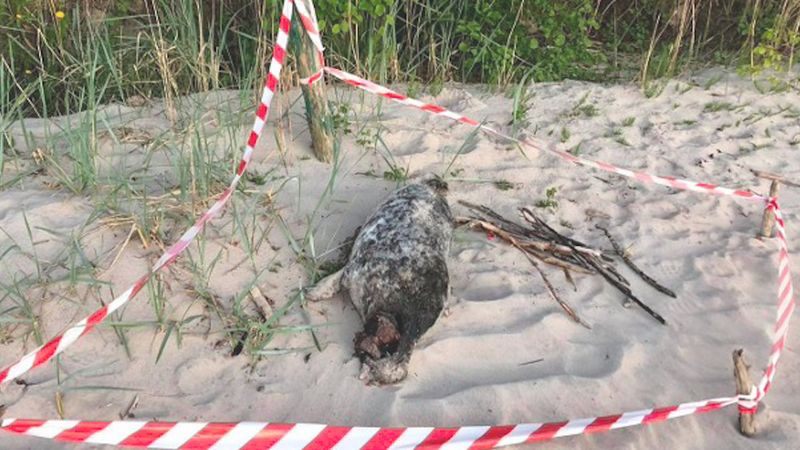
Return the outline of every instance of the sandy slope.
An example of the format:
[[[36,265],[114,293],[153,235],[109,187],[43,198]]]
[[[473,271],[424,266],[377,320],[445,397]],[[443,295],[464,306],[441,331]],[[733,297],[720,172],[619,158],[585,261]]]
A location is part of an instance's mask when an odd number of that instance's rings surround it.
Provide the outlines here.
[[[451,166],[451,203],[456,214],[466,213],[456,200],[484,203],[513,218],[517,208],[544,198],[546,188],[557,187],[558,209],[541,213],[560,229],[599,246],[606,243],[593,224],[605,223],[629,249],[640,266],[679,294],[672,300],[639,283],[634,289],[670,322],[662,327],[636,308],[623,309],[621,296],[598,278],[578,276],[576,291],[553,269],[550,277],[593,329],[575,326],[550,299],[523,256],[484,235],[463,231],[455,235],[450,268],[453,291],[449,312],[425,335],[412,357],[409,380],[397,387],[365,387],[357,378],[359,364],[352,354],[352,335],[358,326],[356,313],[339,298],[309,306],[307,317],[292,313],[282,324],[314,323],[324,351],[306,350],[267,358],[251,368],[247,356],[232,357],[220,331],[223,326],[193,293],[189,263],[221,255],[208,280],[208,290],[226,307],[260,267],[273,267],[256,284],[280,306],[307,279],[279,226],[267,218],[266,193],[278,191],[273,200],[294,237],[303,237],[330,175],[330,168],[309,159],[308,139],[299,116],[291,115],[289,152],[276,158],[271,125],[259,145],[254,170],[261,174],[276,166],[275,179],[262,186],[249,184],[250,198],[236,197],[236,207],[257,218],[269,241],[254,256],[255,264],[239,264],[245,257],[230,209],[207,230],[203,255],[197,247],[164,277],[169,317],[208,316],[187,328],[179,348],[172,338],[160,362],[154,363],[163,335],[145,326],[128,331],[132,355],[129,360],[113,332],[106,327],[85,338],[60,358],[64,371],[73,374],[64,401],[66,417],[112,421],[134,396],[134,391],[73,389],[82,386],[110,386],[137,390],[141,400],[134,414],[140,419],[305,421],[347,425],[432,425],[493,424],[556,420],[614,413],[732,394],[731,350],[744,346],[758,376],[768,351],[776,288],[775,244],[754,239],[762,213],[756,204],[641,185],[619,177],[575,167],[543,154],[522,154],[482,134]],[[527,130],[542,138],[561,141],[589,157],[655,173],[766,191],[766,183],[751,176],[749,168],[777,171],[800,181],[800,96],[795,92],[763,94],[732,73],[716,70],[669,83],[662,95],[647,99],[632,85],[607,86],[576,82],[535,85]],[[355,142],[377,128],[397,162],[414,175],[444,171],[471,129],[418,112],[342,90],[336,96],[351,107],[353,133],[345,139],[333,196],[323,202],[312,223],[317,255],[343,242],[396,183],[361,174],[388,170],[380,154]],[[42,176],[0,193],[0,254],[15,241],[20,247],[0,260],[3,283],[38,269],[21,251],[31,252],[23,211],[32,227],[36,254],[45,262],[69,251],[71,231],[88,222],[78,238],[98,277],[120,292],[159,255],[134,239],[109,270],[128,229],[103,226],[93,214],[92,199],[47,190]],[[735,432],[735,408],[657,425],[546,443],[541,448],[788,448],[800,445],[800,358],[791,338],[775,384],[760,413],[761,434],[748,441]],[[63,291],[56,286],[27,293],[49,337],[110,298],[109,287]],[[55,418],[56,369],[52,363],[24,377],[33,386],[8,385],[0,395],[10,417]],[[472,86],[451,86],[430,100],[505,129],[511,115],[511,99]],[[175,175],[169,157],[136,144],[105,140],[101,166],[118,174],[134,170],[152,151],[150,175],[168,185]],[[236,92],[192,97],[201,111],[214,112],[226,103],[235,111],[233,132],[212,115],[199,114],[213,143],[241,143],[250,118]],[[152,133],[167,133],[159,105],[142,108],[108,108],[108,122]],[[791,241],[797,241],[800,190],[786,189],[782,196]],[[5,366],[34,345],[18,328],[4,345],[0,362]],[[121,321],[154,320],[146,291],[125,309]],[[269,348],[312,348],[308,332],[279,336]],[[1,434],[2,448],[71,448]],[[510,180],[515,188],[501,192],[491,181]],[[27,130],[34,135],[46,124],[32,120]],[[796,321],[789,334],[800,333]],[[595,116],[583,105],[595,105]]]

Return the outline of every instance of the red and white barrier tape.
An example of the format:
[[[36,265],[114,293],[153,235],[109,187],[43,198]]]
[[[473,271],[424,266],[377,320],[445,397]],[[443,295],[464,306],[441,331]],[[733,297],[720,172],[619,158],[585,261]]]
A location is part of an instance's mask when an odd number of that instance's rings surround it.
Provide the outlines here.
[[[449,428],[411,427],[407,428],[339,427],[316,424],[285,424],[257,422],[222,423],[190,422],[145,422],[139,421],[83,422],[64,420],[44,421],[5,419],[0,424],[3,430],[20,434],[70,442],[116,445],[121,447],[163,449],[265,450],[270,449],[292,450],[355,449],[371,450],[386,449],[486,449],[549,440],[554,438],[593,433],[658,422],[688,415],[713,411],[737,403],[737,397],[687,403],[667,408],[649,409],[611,416],[546,423],[532,423],[504,426],[472,426]]]
[[[778,301],[773,343],[766,368],[760,381],[750,394],[684,403],[676,406],[643,410],[608,416],[547,423],[534,423],[504,426],[474,426],[454,428],[413,427],[409,428],[339,427],[315,424],[282,424],[247,422],[232,423],[115,421],[111,422],[72,421],[68,420],[48,421],[21,419],[0,420],[0,430],[68,442],[106,444],[137,448],[184,449],[336,449],[492,448],[646,424],[712,411],[736,404],[742,413],[753,413],[771,386],[782,351],[785,347],[789,322],[795,307],[784,219],[776,199],[767,198],[750,192],[668,177],[660,177],[578,157],[530,140],[518,141],[476,121],[438,106],[412,99],[356,76],[330,67],[324,67],[325,71],[354,86],[401,103],[472,126],[478,126],[487,132],[529,146],[545,150],[571,162],[615,173],[641,181],[710,194],[732,196],[766,203],[766,208],[775,214],[778,245]],[[284,58],[292,11],[292,0],[286,0],[269,75],[253,130],[233,181],[220,198],[176,244],[171,247],[152,269],[153,273],[170,264],[188,245],[209,219],[216,215],[231,195],[247,165],[264,123]],[[0,374],[0,384],[49,360],[134,296],[149,279],[149,275],[141,278],[119,298]],[[296,3],[299,15],[322,59],[322,46],[312,6],[310,13],[300,0]],[[312,83],[322,75],[317,74],[305,81]]]
[[[112,313],[134,298],[150,279],[151,275],[168,266],[185,250],[209,220],[215,217],[229,200],[248,165],[267,118],[270,103],[276,89],[286,53],[286,48],[293,9],[291,0],[285,0],[273,55],[255,120],[242,156],[230,185],[222,193],[213,205],[182,235],[178,241],[168,248],[147,274],[138,279],[131,287],[110,303],[96,311],[44,345],[34,350],[16,362],[0,372],[0,385],[9,381],[50,360],[90,331]]]
[[[296,11],[303,25],[305,30],[316,50],[319,65],[321,69],[308,77],[299,79],[301,84],[311,85],[323,78],[325,65],[324,54],[324,47],[322,42],[313,3],[312,1],[307,9],[303,0],[294,0]]]
[[[300,81],[306,84],[312,84],[321,79],[324,71],[350,85],[404,105],[409,106],[462,123],[478,127],[488,133],[519,144],[546,151],[570,162],[614,173],[648,183],[653,183],[684,190],[721,195],[730,195],[765,202],[767,198],[748,191],[732,189],[706,183],[702,183],[670,177],[658,176],[622,168],[606,163],[578,157],[532,139],[518,140],[466,116],[453,112],[434,104],[425,103],[419,100],[411,98],[365,79],[336,68],[328,67],[323,64],[323,68],[318,72]],[[324,49],[319,38],[319,34],[316,17],[313,13],[313,4],[311,13],[306,9],[302,1],[296,1],[297,11],[306,30],[316,48],[320,61],[325,61],[322,56]]]
[[[468,125],[476,126],[488,133],[519,144],[540,150],[546,151],[570,162],[614,173],[648,183],[654,183],[678,189],[720,195],[729,195],[761,202],[765,202],[767,198],[748,191],[728,188],[712,184],[698,182],[670,177],[658,176],[622,168],[606,163],[579,157],[531,139],[520,140],[504,134],[469,117],[453,112],[434,104],[425,103],[416,99],[411,98],[347,72],[331,67],[324,67],[326,72],[352,86],[383,97],[404,105],[409,106]]]

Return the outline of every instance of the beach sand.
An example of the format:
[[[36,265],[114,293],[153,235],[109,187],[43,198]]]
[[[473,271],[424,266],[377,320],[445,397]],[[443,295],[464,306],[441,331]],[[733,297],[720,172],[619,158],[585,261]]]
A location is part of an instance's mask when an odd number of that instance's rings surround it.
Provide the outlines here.
[[[777,242],[757,239],[762,210],[760,203],[672,190],[573,165],[545,153],[525,152],[462,125],[341,87],[332,92],[352,133],[343,137],[337,169],[311,159],[310,139],[296,101],[284,122],[285,152],[276,151],[274,113],[256,150],[249,181],[181,259],[110,320],[123,324],[130,356],[111,326],[100,326],[52,362],[23,376],[28,387],[11,382],[0,393],[7,417],[58,419],[56,392],[61,389],[64,418],[115,421],[137,395],[136,420],[304,422],[369,426],[452,426],[554,421],[610,414],[734,394],[731,351],[744,347],[754,380],[760,377],[769,350],[777,293]],[[371,387],[359,380],[360,363],[353,354],[352,337],[359,328],[358,316],[342,296],[293,309],[280,320],[266,356],[256,362],[244,352],[236,357],[224,330],[237,326],[215,310],[258,316],[246,292],[255,284],[278,312],[309,279],[304,261],[334,259],[339,247],[399,183],[384,178],[388,160],[414,178],[430,173],[444,174],[450,185],[449,201],[456,216],[468,213],[458,200],[484,204],[515,220],[518,207],[536,205],[552,187],[557,207],[536,209],[555,228],[597,247],[609,246],[594,224],[606,225],[643,270],[677,293],[676,300],[660,294],[631,274],[634,292],[669,321],[664,327],[636,307],[624,308],[621,294],[597,276],[576,275],[574,289],[555,268],[546,267],[550,279],[592,329],[577,326],[550,298],[539,276],[520,252],[479,232],[456,231],[449,265],[452,293],[446,312],[423,337],[413,352],[408,380],[397,386]],[[571,81],[535,84],[522,130],[584,156],[638,170],[767,193],[769,182],[755,178],[749,169],[773,171],[800,182],[800,95],[795,91],[761,93],[753,83],[721,68],[670,81],[660,95],[648,98],[633,84],[606,85]],[[0,280],[6,287],[27,278],[50,280],[20,289],[46,340],[121,293],[161,255],[154,239],[146,247],[127,221],[113,222],[109,211],[129,210],[137,218],[147,213],[140,202],[121,200],[110,209],[107,190],[74,195],[50,168],[0,191]],[[252,120],[252,94],[224,91],[182,99],[180,131],[172,131],[159,101],[140,107],[110,105],[100,112],[98,139],[98,179],[140,182],[168,214],[161,231],[166,239],[176,239],[227,181]],[[747,440],[736,431],[736,407],[658,424],[536,444],[538,448],[784,449],[800,446],[800,356],[794,344],[799,322],[794,323],[773,387],[759,410],[759,435]],[[57,161],[77,139],[68,130],[86,119],[80,115],[13,124],[11,135],[22,160],[7,163],[5,179],[33,167],[32,152],[39,147]],[[440,93],[421,97],[511,133],[513,98],[480,86],[448,85]],[[179,161],[199,147],[218,167],[207,197],[170,201],[182,178]],[[0,323],[3,368],[37,345],[29,324]],[[787,222],[790,249],[797,249],[800,189],[784,188],[780,197]],[[2,433],[0,447],[13,450],[87,448]],[[20,297],[7,287],[0,298],[2,318],[22,318]],[[277,99],[278,113],[298,97],[296,89]],[[307,250],[300,259],[293,243]]]

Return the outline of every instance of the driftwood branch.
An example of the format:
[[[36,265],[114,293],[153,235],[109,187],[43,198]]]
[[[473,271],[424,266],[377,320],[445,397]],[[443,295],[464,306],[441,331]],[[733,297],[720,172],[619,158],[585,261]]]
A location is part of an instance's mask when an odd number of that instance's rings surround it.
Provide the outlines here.
[[[773,230],[776,218],[773,210],[769,208],[766,208],[763,213],[762,218],[762,223],[760,236],[764,238],[771,238],[773,234]],[[776,180],[772,180],[770,185],[769,198],[777,198],[780,187],[780,182]]]
[[[749,169],[756,177],[780,182],[786,185],[791,187],[800,188],[800,183],[792,181],[781,175],[770,172],[753,169]]]
[[[659,283],[639,268],[630,258],[621,246],[613,237],[607,229],[597,224],[596,228],[602,231],[606,236],[610,242],[615,252],[630,269],[639,276],[647,283],[657,290],[673,298],[676,298],[676,294],[671,290]]]
[[[572,307],[560,297],[551,283],[534,258],[537,258],[544,262],[561,267],[570,281],[569,270],[575,270],[585,273],[589,272],[581,267],[562,260],[555,257],[547,257],[536,250],[542,246],[532,245],[535,242],[527,241],[522,241],[523,238],[489,222],[477,219],[456,219],[457,225],[466,225],[472,228],[479,227],[485,231],[493,234],[499,238],[507,242],[524,254],[529,261],[539,274],[545,285],[551,298],[558,303],[565,313],[577,323],[587,328],[591,328],[587,323],[580,318]]]
[[[550,295],[574,321],[588,327],[571,306],[560,297],[540,266],[539,262],[555,266],[563,270],[566,280],[575,287],[575,283],[572,277],[573,273],[593,275],[598,274],[614,287],[625,295],[627,301],[635,303],[660,323],[666,325],[666,320],[632,293],[629,281],[616,270],[612,256],[616,254],[647,282],[662,292],[674,297],[674,293],[656,282],[635,265],[622,251],[618,243],[611,238],[615,252],[608,252],[595,248],[575,239],[561,234],[547,224],[528,208],[521,208],[520,212],[527,226],[508,220],[486,206],[459,201],[476,215],[470,217],[456,219],[457,225],[465,225],[472,229],[478,229],[491,234],[508,243],[523,253],[541,276]]]
[[[800,183],[794,182],[779,174],[754,169],[750,169],[751,171],[756,177],[764,179],[771,180],[769,195],[770,198],[777,198],[780,188],[782,184],[788,186],[796,188],[800,187]],[[770,209],[766,208],[763,213],[760,234],[759,236],[763,238],[768,238],[772,237],[775,220],[774,212]]]
[[[486,206],[473,204],[462,200],[458,202],[473,211],[484,215],[487,218],[500,226],[507,231],[514,234],[530,239],[548,242],[552,245],[556,245],[551,234],[541,229],[533,228],[528,228],[507,219],[501,216],[497,213]],[[592,249],[587,245],[581,242],[565,236],[555,233],[559,235],[563,240],[572,244],[572,248],[566,245],[566,249],[578,249],[583,252],[589,253],[599,257],[603,256],[602,252],[598,250]]]
[[[521,241],[519,237],[489,222],[483,220],[471,218],[458,218],[455,223],[459,226],[466,226],[473,229],[478,228],[490,233],[507,242],[524,253],[533,253],[535,257],[545,263],[559,267],[566,270],[584,274],[594,274],[595,272],[574,264],[561,257],[571,255],[574,251],[568,247],[551,245],[549,242]]]
[[[658,313],[633,294],[627,281],[618,273],[609,266],[602,263],[593,258],[587,258],[586,256],[576,252],[576,256],[585,264],[594,269],[613,286],[655,319],[663,325],[666,325],[666,320]],[[524,217],[528,222],[545,228],[550,232],[565,245],[572,246],[571,240],[561,239],[562,236],[540,219],[528,208],[522,208],[521,211]]]
[[[543,281],[552,299],[558,303],[568,316],[572,318],[576,322],[588,329],[591,329],[590,325],[581,319],[570,305],[559,297],[549,280],[534,259],[525,253],[528,259],[539,274]]]

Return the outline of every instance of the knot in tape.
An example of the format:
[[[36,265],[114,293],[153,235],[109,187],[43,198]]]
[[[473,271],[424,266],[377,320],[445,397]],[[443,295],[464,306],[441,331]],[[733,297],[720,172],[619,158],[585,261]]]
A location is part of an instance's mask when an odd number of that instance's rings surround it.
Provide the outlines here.
[[[758,397],[758,390],[756,386],[752,386],[749,394],[740,394],[737,401],[739,413],[742,414],[755,414],[757,411],[759,402]]]
[[[306,78],[301,78],[299,81],[300,84],[307,85],[311,86],[312,85],[323,77],[324,69],[320,69],[319,71]]]
[[[775,210],[779,209],[778,201],[777,197],[769,197],[767,200],[767,204],[766,208],[769,210]]]
[[[757,404],[754,406],[750,408],[745,407],[740,404],[739,406],[738,404],[738,410],[740,414],[747,415],[753,415],[757,413]]]

